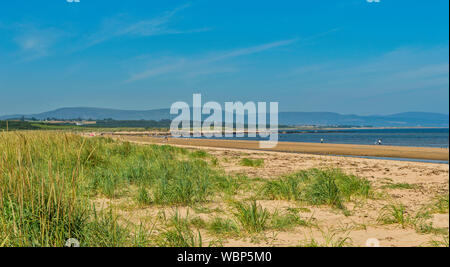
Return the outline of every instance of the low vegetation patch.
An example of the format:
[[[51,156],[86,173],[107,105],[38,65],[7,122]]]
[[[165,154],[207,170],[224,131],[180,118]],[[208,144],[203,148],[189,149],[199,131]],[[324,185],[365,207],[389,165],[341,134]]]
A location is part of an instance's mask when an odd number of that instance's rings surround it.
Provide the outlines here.
[[[439,239],[434,239],[429,242],[429,245],[433,247],[449,247],[449,235],[442,237]]]
[[[438,196],[430,206],[430,212],[432,213],[436,213],[445,214],[449,213],[449,194],[445,195]]]
[[[240,162],[241,167],[242,166],[253,167],[262,167],[264,163],[264,159],[258,159],[242,158]]]
[[[408,228],[415,229],[416,233],[427,234],[444,235],[448,235],[448,228],[438,228],[434,227],[432,222],[429,221],[432,217],[430,210],[426,207],[420,210],[414,214],[410,213],[406,210],[405,206],[401,204],[389,204],[382,208],[381,212],[377,220],[380,224],[399,224],[403,229]]]
[[[409,190],[416,189],[417,187],[417,185],[410,184],[406,183],[391,183],[393,184],[388,184],[381,187],[384,189],[402,189]]]
[[[240,231],[239,227],[236,223],[236,222],[230,219],[223,218],[219,217],[215,217],[207,226],[209,231],[213,234],[221,236],[230,237],[239,235]]]
[[[311,222],[307,220],[302,219],[298,213],[294,211],[290,210],[286,211],[288,212],[282,213],[278,211],[274,212],[271,216],[270,223],[271,229],[284,231],[289,230],[291,230],[296,227],[301,226],[311,226]]]
[[[157,245],[163,247],[203,247],[203,242],[202,237],[199,231],[195,231],[190,228],[190,222],[188,216],[185,218],[181,217],[177,211],[170,219],[167,225],[168,228],[164,230],[158,237],[157,241]]]
[[[408,214],[407,214],[405,206],[401,204],[389,204],[391,205],[387,205],[382,209],[377,221],[383,224],[400,224],[404,229],[410,222],[410,220]]]
[[[234,203],[235,213],[234,211],[234,216],[240,224],[244,230],[250,233],[256,233],[264,231],[268,228],[268,223],[270,214],[267,210],[258,205],[256,201],[252,201],[251,203],[247,203],[239,202]]]
[[[302,247],[347,247],[352,246],[352,239],[345,235],[344,236],[340,236],[336,230],[329,230],[327,231],[321,231],[322,235],[322,240],[315,239],[313,238],[303,241],[301,241],[299,246]]]
[[[353,175],[348,175],[338,169],[327,170],[313,169],[302,171],[295,174],[283,177],[276,180],[268,181],[264,187],[262,192],[264,196],[270,199],[278,199],[304,201],[313,205],[329,205],[343,209],[345,201],[349,201],[354,197],[358,197],[367,198],[371,196],[372,190],[370,182],[366,180]]]

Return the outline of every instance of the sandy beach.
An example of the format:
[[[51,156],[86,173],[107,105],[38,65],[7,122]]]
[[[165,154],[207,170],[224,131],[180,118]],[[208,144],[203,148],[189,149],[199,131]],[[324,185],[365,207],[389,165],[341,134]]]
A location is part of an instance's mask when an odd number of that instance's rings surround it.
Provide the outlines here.
[[[219,161],[218,167],[233,175],[245,175],[253,179],[272,180],[303,170],[314,168],[327,169],[339,168],[347,173],[369,180],[376,192],[376,198],[348,204],[349,214],[345,214],[330,207],[320,206],[307,206],[295,202],[282,200],[259,200],[262,206],[272,212],[283,210],[299,210],[302,217],[311,219],[317,227],[309,228],[300,227],[292,230],[279,232],[268,238],[265,232],[266,238],[255,243],[254,240],[238,239],[229,238],[223,245],[227,246],[297,246],[300,240],[314,240],[325,243],[328,239],[348,238],[353,246],[365,246],[368,239],[375,238],[380,241],[380,246],[428,246],[436,240],[448,239],[449,220],[448,209],[440,212],[431,212],[438,205],[436,200],[444,195],[448,202],[449,182],[449,164],[444,164],[346,157],[313,154],[348,154],[370,156],[388,156],[448,160],[448,151],[438,149],[416,148],[371,147],[367,146],[307,144],[281,144],[276,150],[294,151],[298,153],[271,151],[258,151],[250,141],[230,141],[170,139],[168,144],[196,150],[200,148]],[[416,225],[380,224],[380,215],[390,205],[400,205],[406,208],[403,215],[411,220],[419,217],[425,209],[427,217],[420,221],[420,226]],[[137,211],[125,211],[122,216],[130,218],[142,218],[154,216],[161,210],[157,208],[148,208]],[[122,136],[119,139],[141,144],[165,144],[162,139],[157,138]],[[240,163],[243,157],[264,162],[258,167],[244,166]],[[215,214],[196,213],[187,207],[181,210],[206,220]],[[211,203],[205,206],[211,210],[222,207],[223,203]],[[121,205],[119,199],[116,204]]]
[[[338,144],[303,143],[294,142],[279,142],[275,148],[264,150],[268,151],[285,152],[310,154],[325,155],[341,155],[352,156],[377,157],[415,159],[430,160],[449,161],[449,150],[442,148],[409,147],[393,146],[360,145]],[[193,139],[181,138],[169,138],[167,144],[198,147],[223,148],[245,149],[252,150],[260,150],[258,141],[232,140]],[[165,141],[160,138],[120,134],[121,137],[131,141],[141,141],[153,143],[162,143]]]

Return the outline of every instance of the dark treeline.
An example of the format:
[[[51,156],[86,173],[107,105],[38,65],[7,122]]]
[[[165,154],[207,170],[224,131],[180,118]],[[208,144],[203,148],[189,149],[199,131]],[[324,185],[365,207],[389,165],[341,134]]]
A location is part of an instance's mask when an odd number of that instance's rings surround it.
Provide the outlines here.
[[[40,128],[35,126],[28,122],[24,121],[0,121],[0,130],[33,130],[40,129]]]
[[[41,129],[40,125],[41,126],[46,125],[50,125],[55,127],[62,126],[68,127],[73,126],[73,127],[94,128],[142,128],[146,129],[155,128],[170,128],[172,120],[162,120],[158,121],[152,120],[115,120],[111,119],[99,120],[88,120],[91,121],[95,121],[95,124],[87,123],[83,124],[83,122],[81,119],[77,120],[61,120],[56,118],[50,119],[49,117],[48,121],[28,120],[21,119],[13,120],[8,120],[8,127],[6,121],[0,121],[0,129],[4,130],[8,129],[9,130],[32,130]],[[74,122],[80,122],[82,125],[75,125]],[[249,124],[245,124],[243,127],[247,129]],[[237,126],[235,121],[233,125],[234,129]],[[280,125],[281,129],[288,126]],[[61,121],[61,123],[53,123],[56,121]],[[269,129],[271,125],[267,125],[266,128]],[[191,127],[193,124],[192,120],[190,123]],[[225,126],[225,123],[222,123],[222,126]]]
[[[95,124],[87,124],[83,126],[87,127],[110,128],[124,127],[127,128],[170,128],[172,120],[163,120],[159,121],[149,120],[114,120],[108,119],[106,120],[97,120]],[[243,127],[248,128],[248,124],[245,124]],[[226,126],[223,122],[221,126]],[[265,127],[270,128],[270,124]],[[193,125],[193,121],[191,121],[190,124]],[[233,126],[236,127],[236,123],[234,123]],[[286,127],[285,125],[280,127]]]

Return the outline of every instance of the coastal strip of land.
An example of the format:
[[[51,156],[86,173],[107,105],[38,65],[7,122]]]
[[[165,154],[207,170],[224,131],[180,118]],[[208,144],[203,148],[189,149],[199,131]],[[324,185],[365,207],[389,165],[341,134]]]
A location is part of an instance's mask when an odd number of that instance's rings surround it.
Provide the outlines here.
[[[259,141],[237,140],[198,139],[190,138],[170,138],[166,139],[155,137],[128,135],[121,134],[120,136],[112,134],[105,134],[105,136],[116,137],[130,141],[155,143],[160,144],[162,143],[175,145],[199,147],[241,149],[270,151],[324,155],[340,155],[347,156],[370,157],[396,158],[428,160],[445,161],[449,161],[449,150],[444,148],[436,148],[416,147],[364,145],[336,144],[305,143],[295,142],[279,142],[276,147],[269,149],[261,149],[259,146]]]

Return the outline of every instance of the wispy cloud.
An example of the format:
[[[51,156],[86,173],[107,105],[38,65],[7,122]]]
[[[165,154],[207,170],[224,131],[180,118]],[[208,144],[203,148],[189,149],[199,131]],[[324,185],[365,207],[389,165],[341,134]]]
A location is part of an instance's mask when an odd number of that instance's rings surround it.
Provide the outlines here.
[[[152,18],[138,20],[129,18],[125,15],[119,15],[115,17],[104,19],[98,28],[90,33],[84,35],[71,32],[62,28],[48,27],[41,27],[36,23],[30,23],[23,24],[19,23],[9,24],[4,24],[0,22],[0,29],[12,33],[12,40],[18,47],[19,51],[16,55],[20,58],[20,62],[26,62],[36,60],[50,55],[59,42],[71,40],[71,45],[68,51],[66,48],[66,53],[71,53],[89,48],[112,39],[125,36],[130,37],[145,37],[163,35],[171,35],[197,33],[202,32],[209,31],[211,28],[205,28],[179,29],[173,26],[178,14],[189,7],[190,5],[186,4],[165,12]]]
[[[223,53],[218,55],[214,57],[214,56],[207,60],[212,62],[215,61],[223,60],[236,57],[254,54],[257,53],[266,51],[275,48],[292,44],[298,41],[298,39],[289,39],[291,40],[286,40],[275,42],[260,45],[246,48],[239,49],[232,51]]]
[[[259,53],[280,47],[290,45],[298,41],[298,39],[292,39],[288,40],[285,40],[274,42],[228,51],[217,52],[210,54],[201,56],[196,59],[188,59],[178,60],[174,63],[153,67],[133,75],[125,82],[129,83],[157,76],[184,70],[186,76],[193,77],[197,75],[201,75],[206,73],[210,74],[214,72],[231,72],[236,70],[233,68],[210,68],[209,64],[230,59]]]
[[[330,62],[322,64],[307,65],[297,68],[286,74],[292,82],[299,84],[302,88],[302,93],[319,94],[327,92],[338,92],[341,94],[350,94],[355,97],[362,96],[368,97],[394,93],[395,92],[405,92],[430,88],[441,88],[448,87],[449,81],[449,72],[448,47],[434,47],[430,49],[410,48],[399,48],[376,57],[347,62]]]
[[[190,78],[200,75],[219,73],[237,72],[236,68],[230,67],[212,67],[211,64],[215,62],[224,61],[235,58],[264,52],[273,49],[291,45],[300,41],[306,43],[320,38],[340,30],[339,27],[328,31],[304,38],[296,38],[272,42],[249,47],[241,48],[230,51],[221,51],[206,55],[201,56],[196,59],[183,60],[183,63],[176,62],[161,66],[157,66],[132,75],[126,82],[129,83],[161,75],[183,71],[183,75]]]
[[[325,69],[330,66],[327,64],[313,64],[311,65],[301,66],[292,70],[287,73],[284,73],[280,75],[278,75],[279,77],[284,78],[299,76],[307,74],[315,73],[325,70]]]
[[[86,37],[87,42],[83,46],[83,48],[87,48],[109,40],[123,36],[136,36],[143,37],[163,35],[185,34],[202,32],[211,30],[208,28],[203,28],[182,30],[171,28],[170,25],[173,21],[177,13],[189,7],[191,5],[187,4],[176,8],[161,15],[153,18],[137,21],[127,21],[121,16],[104,20],[99,30],[91,34]]]
[[[19,54],[20,60],[23,62],[32,61],[49,55],[53,46],[65,35],[62,31],[54,28],[40,28],[36,26],[32,25],[15,25],[12,27],[17,33],[13,40],[16,44],[20,50]]]
[[[449,66],[448,61],[447,63],[443,63],[433,64],[423,66],[419,66],[414,69],[401,72],[396,74],[395,77],[400,78],[410,78],[414,79],[421,78],[430,78],[439,77],[441,76],[448,77],[449,73]]]
[[[156,76],[165,74],[171,72],[180,68],[185,65],[185,60],[180,60],[179,62],[169,65],[165,65],[149,69],[139,73],[133,75],[126,81],[128,82],[132,82]]]

